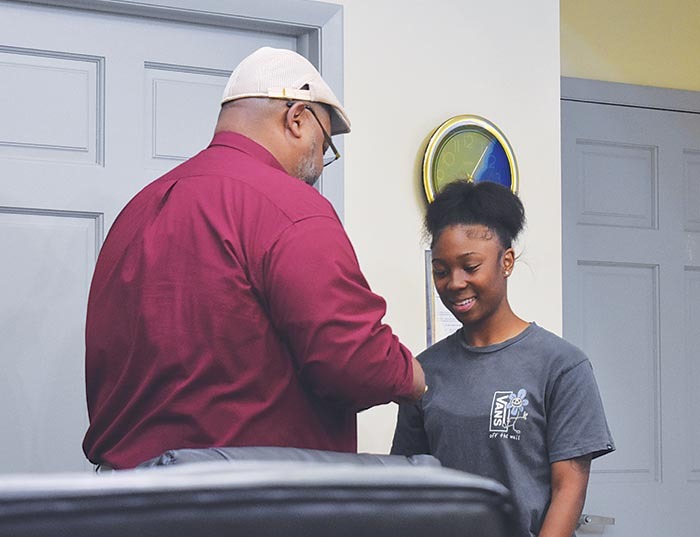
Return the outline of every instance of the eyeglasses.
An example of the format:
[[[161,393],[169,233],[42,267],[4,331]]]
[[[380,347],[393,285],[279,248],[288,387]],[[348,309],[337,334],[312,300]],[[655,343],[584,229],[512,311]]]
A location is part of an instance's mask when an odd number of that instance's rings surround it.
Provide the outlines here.
[[[330,136],[325,129],[314,110],[308,104],[303,107],[310,112],[317,122],[321,129],[324,137],[323,166],[325,167],[338,160],[341,156],[334,144]],[[296,103],[293,101],[287,102],[287,108],[292,106]]]

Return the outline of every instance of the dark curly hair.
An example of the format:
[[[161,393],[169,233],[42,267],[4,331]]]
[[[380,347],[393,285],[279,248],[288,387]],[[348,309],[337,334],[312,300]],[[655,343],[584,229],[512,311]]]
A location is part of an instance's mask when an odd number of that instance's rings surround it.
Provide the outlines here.
[[[425,228],[431,239],[431,249],[445,228],[455,225],[483,225],[497,234],[503,248],[510,248],[524,227],[525,221],[524,207],[518,196],[502,185],[491,182],[472,183],[463,179],[447,184],[428,207],[425,218]]]

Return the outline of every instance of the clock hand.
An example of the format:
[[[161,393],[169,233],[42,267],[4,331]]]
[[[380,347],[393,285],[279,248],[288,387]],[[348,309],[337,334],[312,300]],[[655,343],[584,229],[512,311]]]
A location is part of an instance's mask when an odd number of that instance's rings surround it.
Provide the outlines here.
[[[491,144],[487,143],[485,148],[478,160],[474,168],[473,169],[472,174],[468,174],[468,179],[473,181],[474,177],[474,174],[478,168],[485,154],[488,150]]]

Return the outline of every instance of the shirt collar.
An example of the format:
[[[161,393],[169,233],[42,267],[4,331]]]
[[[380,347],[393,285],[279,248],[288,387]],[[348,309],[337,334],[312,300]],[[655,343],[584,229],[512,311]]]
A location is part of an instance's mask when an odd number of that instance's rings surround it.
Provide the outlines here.
[[[266,148],[249,138],[239,133],[228,131],[222,131],[215,134],[209,146],[210,147],[219,146],[228,147],[242,152],[263,163],[277,168],[286,173],[286,171],[279,162]]]

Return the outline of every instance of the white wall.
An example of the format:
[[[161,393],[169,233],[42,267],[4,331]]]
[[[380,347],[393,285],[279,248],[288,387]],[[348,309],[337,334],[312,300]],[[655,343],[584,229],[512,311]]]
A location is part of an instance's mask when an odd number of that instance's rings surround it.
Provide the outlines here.
[[[560,73],[559,42],[559,1],[524,2],[517,0],[482,2],[458,0],[433,0],[429,2],[378,0],[339,0],[344,7],[345,65],[345,104],[353,124],[353,132],[345,137],[345,172],[346,226],[371,287],[388,301],[387,321],[405,344],[417,354],[425,348],[426,328],[424,292],[425,280],[421,227],[424,205],[419,164],[427,138],[435,127],[451,116],[467,113],[483,115],[499,126],[512,143],[520,167],[521,193],[529,223],[520,246],[522,257],[510,285],[511,302],[517,314],[561,334],[561,257],[559,95]],[[359,451],[382,453],[389,451],[397,407],[391,404],[361,413]]]

